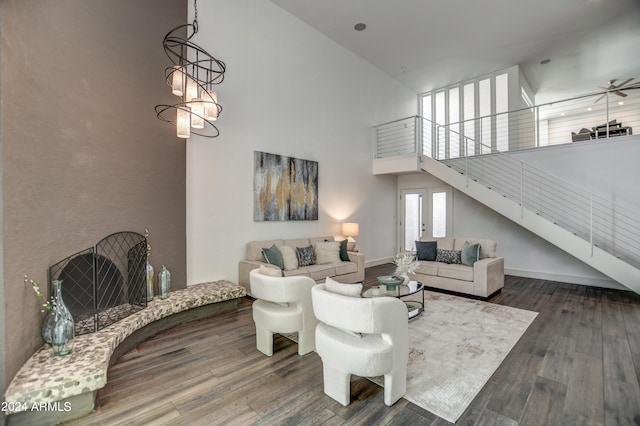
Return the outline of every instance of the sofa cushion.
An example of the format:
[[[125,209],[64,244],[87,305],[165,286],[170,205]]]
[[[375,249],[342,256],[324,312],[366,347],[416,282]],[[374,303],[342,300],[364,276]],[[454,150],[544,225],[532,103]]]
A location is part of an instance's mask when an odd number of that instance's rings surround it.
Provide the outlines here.
[[[419,241],[436,241],[437,243],[437,248],[440,249],[450,250],[454,250],[454,238],[451,237],[439,238],[422,237]],[[461,249],[456,249],[459,250]]]
[[[438,247],[437,251],[436,262],[441,262],[447,264],[461,264],[461,252],[459,251],[440,249]]]
[[[438,266],[441,263],[438,263],[434,261],[420,261],[420,264],[416,273],[421,274],[437,276]]]
[[[331,266],[335,266],[336,276],[343,275],[351,273],[356,273],[358,269],[356,262],[340,262],[339,264],[333,265],[329,265]]]
[[[317,242],[328,242],[335,241],[335,240],[333,236],[328,236],[324,237],[315,237],[309,238],[309,243],[312,245]]]
[[[326,242],[325,241],[312,243],[314,248],[316,257],[316,264],[322,264],[337,263],[341,262],[340,255],[340,243],[332,241],[330,242]]]
[[[431,261],[435,261],[437,253],[437,241],[415,241],[416,249],[417,253],[416,254],[417,260]]]
[[[466,281],[473,282],[474,273],[473,268],[465,265],[457,264],[442,264],[442,263],[438,265],[438,276],[445,278],[448,278]]]
[[[466,241],[463,246],[461,253],[461,261],[463,265],[471,266],[479,260],[480,254],[480,245],[478,242],[472,243]]]
[[[272,247],[270,246],[275,245],[278,247],[283,245],[283,240],[268,240],[264,241],[251,241],[246,244],[246,252],[247,260],[256,261],[262,262],[264,259],[262,253],[262,249]]]
[[[271,247],[262,249],[263,258],[266,263],[277,266],[281,269],[285,268],[282,256],[278,247],[274,243]]]
[[[284,240],[284,245],[287,245],[294,248],[299,247],[306,247],[311,245],[309,239],[293,239],[291,240]]]
[[[311,265],[301,269],[308,273],[310,277],[316,281],[324,280],[327,276],[331,277],[336,276],[336,271],[335,266],[331,265]]]
[[[456,238],[455,241],[453,250],[461,251],[464,244],[467,241],[471,243],[477,242],[480,243],[480,259],[489,258],[493,258],[497,257],[497,242],[493,240],[472,238]]]
[[[289,270],[297,269],[299,266],[297,254],[296,250],[292,247],[286,245],[279,247],[283,259],[284,269]]]

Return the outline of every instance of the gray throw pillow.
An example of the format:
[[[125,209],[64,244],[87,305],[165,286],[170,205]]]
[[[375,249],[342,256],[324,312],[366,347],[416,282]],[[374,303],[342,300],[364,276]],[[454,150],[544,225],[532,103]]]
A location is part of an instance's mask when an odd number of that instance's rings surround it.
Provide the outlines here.
[[[447,250],[441,249],[437,249],[436,262],[440,262],[450,264],[462,264],[461,259],[461,251]]]
[[[284,268],[284,262],[280,251],[275,244],[268,248],[263,248],[262,251],[263,257],[265,262],[270,264],[275,265],[282,269]]]
[[[461,253],[461,260],[462,264],[469,266],[473,266],[473,264],[479,260],[480,256],[480,244],[476,242],[477,243],[471,243],[466,241],[463,246]]]
[[[297,250],[298,255],[299,267],[302,267],[316,264],[316,259],[315,252],[313,246],[306,247],[298,247]]]
[[[417,253],[416,254],[417,260],[434,261],[436,260],[437,252],[437,241],[415,241],[416,249]]]

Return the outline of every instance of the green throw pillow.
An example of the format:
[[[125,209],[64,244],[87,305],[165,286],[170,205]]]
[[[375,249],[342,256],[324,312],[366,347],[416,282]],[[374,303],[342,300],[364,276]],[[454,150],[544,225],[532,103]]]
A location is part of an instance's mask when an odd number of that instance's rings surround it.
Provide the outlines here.
[[[340,242],[340,250],[339,255],[341,260],[344,261],[350,261],[350,259],[347,252],[347,245],[348,241],[349,240],[345,239],[341,241]]]
[[[263,257],[266,263],[278,266],[280,269],[284,269],[284,263],[281,252],[275,244],[268,248],[263,248],[262,251]]]
[[[480,256],[480,244],[476,242],[477,243],[471,243],[466,241],[463,246],[461,253],[461,258],[462,264],[469,266],[473,266],[474,263],[479,260]]]

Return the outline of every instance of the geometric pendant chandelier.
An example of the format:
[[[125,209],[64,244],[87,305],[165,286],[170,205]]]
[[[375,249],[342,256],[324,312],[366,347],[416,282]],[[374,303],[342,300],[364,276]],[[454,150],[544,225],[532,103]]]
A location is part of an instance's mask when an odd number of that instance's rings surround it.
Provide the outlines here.
[[[218,102],[218,97],[213,87],[223,81],[226,68],[225,63],[217,59],[190,40],[198,31],[197,12],[197,0],[194,0],[195,16],[193,23],[179,26],[173,29],[164,37],[163,44],[165,52],[174,65],[165,69],[165,79],[173,94],[178,97],[179,101],[172,105],[156,105],[155,110],[158,118],[175,125],[178,138],[189,138],[191,133],[202,136],[212,138],[219,135],[219,131],[214,124],[223,109]],[[182,28],[186,28],[187,38],[183,38],[177,34]]]

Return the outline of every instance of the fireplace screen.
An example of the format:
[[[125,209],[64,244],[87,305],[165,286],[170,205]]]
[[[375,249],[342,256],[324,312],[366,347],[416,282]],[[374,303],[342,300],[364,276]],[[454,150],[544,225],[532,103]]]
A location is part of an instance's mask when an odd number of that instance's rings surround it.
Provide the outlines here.
[[[50,267],[49,271],[50,287],[53,280],[62,280],[62,292],[65,303],[71,312],[75,322],[75,334],[80,335],[95,332],[116,322],[146,307],[146,281],[147,241],[144,235],[133,232],[120,232],[107,236],[93,247],[74,254]]]

